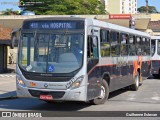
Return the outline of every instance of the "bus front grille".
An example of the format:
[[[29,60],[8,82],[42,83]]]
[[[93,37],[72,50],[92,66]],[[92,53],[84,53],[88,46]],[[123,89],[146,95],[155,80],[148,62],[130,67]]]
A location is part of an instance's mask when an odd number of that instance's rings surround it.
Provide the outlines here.
[[[46,91],[34,90],[28,90],[30,94],[34,97],[40,97],[40,95],[53,95],[51,96],[55,99],[59,99],[63,97],[65,93],[66,92],[61,91],[63,92],[59,91],[48,91],[50,92]]]

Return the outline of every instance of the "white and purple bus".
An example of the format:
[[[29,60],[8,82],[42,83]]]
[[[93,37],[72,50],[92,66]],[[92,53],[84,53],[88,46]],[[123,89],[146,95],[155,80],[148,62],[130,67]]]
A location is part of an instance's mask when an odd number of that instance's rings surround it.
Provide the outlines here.
[[[16,69],[17,77],[16,76],[17,92],[17,97],[37,98],[47,102],[56,101],[79,101],[90,102],[94,104],[103,104],[107,99],[110,92],[129,86],[134,90],[138,90],[139,85],[145,77],[149,76],[151,67],[150,62],[151,57],[150,54],[150,35],[144,32],[139,31],[93,19],[87,18],[65,17],[52,17],[48,18],[28,19],[24,21],[21,29],[20,30],[18,54]]]
[[[151,61],[152,65],[151,73],[154,77],[159,78],[160,76],[160,36],[151,36],[151,50],[152,58],[151,59],[152,63]]]

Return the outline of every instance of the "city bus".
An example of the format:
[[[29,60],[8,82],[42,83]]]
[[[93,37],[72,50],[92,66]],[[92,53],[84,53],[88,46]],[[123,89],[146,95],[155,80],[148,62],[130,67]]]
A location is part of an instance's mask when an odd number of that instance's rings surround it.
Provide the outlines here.
[[[153,76],[157,78],[160,77],[160,36],[151,36],[151,56],[152,54],[151,60],[152,66],[151,73]]]
[[[139,31],[120,26],[90,18],[66,17],[51,17],[47,18],[38,18],[25,20],[20,30],[18,53],[16,68],[16,74],[17,95],[18,97],[35,98],[48,102],[48,103],[56,101],[81,101],[93,104],[103,104],[108,98],[110,92],[129,86],[133,90],[138,90],[140,84],[145,77],[149,76],[151,67],[150,62],[151,57],[150,54],[150,35],[144,32]]]

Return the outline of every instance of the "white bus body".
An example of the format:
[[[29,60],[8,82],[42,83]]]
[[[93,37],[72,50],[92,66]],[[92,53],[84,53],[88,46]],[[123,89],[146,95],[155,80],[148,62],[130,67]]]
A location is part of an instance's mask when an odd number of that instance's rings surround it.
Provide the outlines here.
[[[150,35],[146,33],[112,24],[93,19],[83,18],[64,17],[56,18],[51,18],[28,19],[24,21],[21,31],[16,69],[17,77],[17,97],[38,98],[45,101],[90,101],[95,104],[104,103],[108,96],[109,92],[131,85],[135,91],[137,90],[141,81],[142,83],[142,77],[146,77],[149,76],[150,68],[150,50],[149,52]],[[82,55],[78,59],[73,53],[77,51],[76,49],[71,50],[77,43],[77,39],[81,39],[78,42],[78,47],[82,48],[77,53]]]
[[[160,36],[151,36],[151,47],[152,59],[151,57],[152,65],[152,69],[151,73],[154,75],[152,76],[159,77],[160,73]]]

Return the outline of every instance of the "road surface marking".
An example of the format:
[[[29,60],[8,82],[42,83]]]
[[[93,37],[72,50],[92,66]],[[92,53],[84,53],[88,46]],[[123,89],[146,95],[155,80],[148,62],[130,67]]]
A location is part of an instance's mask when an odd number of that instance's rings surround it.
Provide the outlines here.
[[[6,75],[8,74],[4,75],[6,74],[1,74],[0,77],[4,77],[2,78],[7,77],[16,77],[16,75]]]

